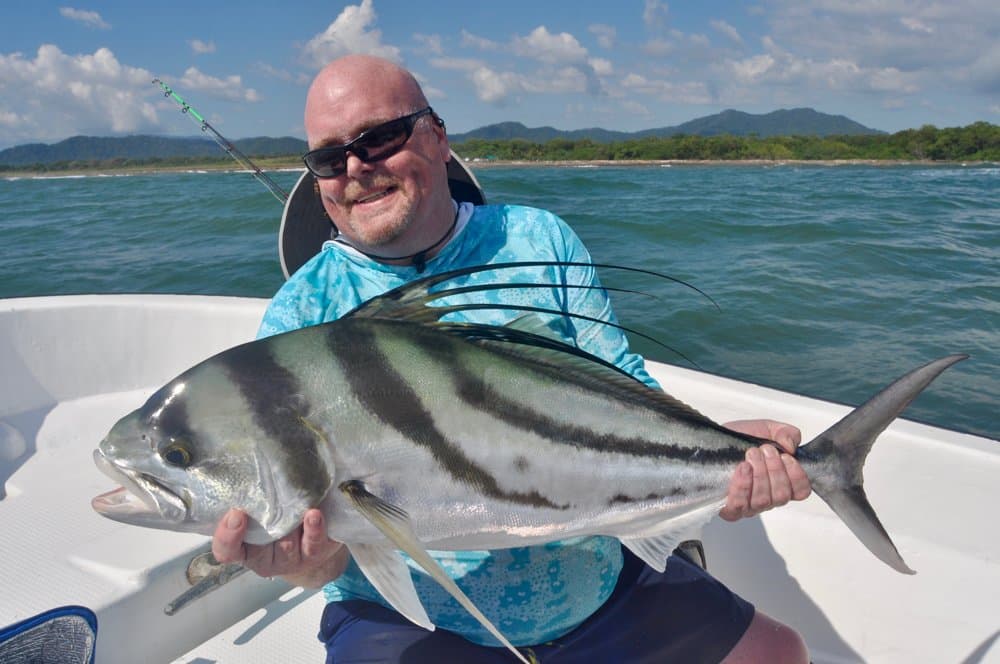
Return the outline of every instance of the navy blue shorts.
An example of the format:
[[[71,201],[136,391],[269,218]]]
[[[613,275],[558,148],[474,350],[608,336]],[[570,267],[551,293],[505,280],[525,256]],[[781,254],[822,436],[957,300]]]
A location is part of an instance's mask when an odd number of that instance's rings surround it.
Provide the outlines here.
[[[605,604],[573,631],[551,642],[519,649],[526,654],[532,653],[540,664],[561,664],[583,662],[626,662],[630,664],[673,662],[720,662],[743,636],[754,615],[754,607],[682,556],[672,555],[665,573],[661,575],[626,550],[624,566],[615,589]],[[427,631],[381,605],[361,600],[328,603],[323,615],[319,637],[327,646],[327,664],[346,664],[384,662],[426,663],[459,662],[509,664],[514,660],[507,649],[481,646],[445,630]]]

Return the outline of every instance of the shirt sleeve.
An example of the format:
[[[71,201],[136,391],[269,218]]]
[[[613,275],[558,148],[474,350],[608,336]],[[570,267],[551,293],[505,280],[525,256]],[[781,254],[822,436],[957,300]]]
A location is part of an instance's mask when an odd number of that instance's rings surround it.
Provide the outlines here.
[[[328,311],[331,287],[329,271],[324,254],[322,252],[307,263],[288,279],[272,298],[263,316],[257,334],[258,339],[316,324],[323,322],[329,315]]]
[[[578,284],[585,287],[568,289],[567,298],[569,311],[587,316],[610,324],[595,322],[573,317],[572,322],[578,347],[615,365],[638,380],[656,389],[662,389],[658,382],[646,371],[644,357],[630,351],[628,340],[623,331],[616,326],[618,322],[607,293],[603,288],[593,265],[585,267],[566,267],[567,283]],[[575,232],[561,219],[556,218],[559,223],[565,248],[565,260],[570,262],[591,263],[591,256]]]

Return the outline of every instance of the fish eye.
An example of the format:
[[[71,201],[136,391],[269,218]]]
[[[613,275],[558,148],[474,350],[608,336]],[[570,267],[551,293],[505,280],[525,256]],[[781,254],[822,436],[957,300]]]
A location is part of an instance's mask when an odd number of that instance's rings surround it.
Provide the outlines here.
[[[172,443],[161,452],[161,456],[168,464],[179,467],[184,468],[191,464],[192,458],[190,451],[178,443]]]

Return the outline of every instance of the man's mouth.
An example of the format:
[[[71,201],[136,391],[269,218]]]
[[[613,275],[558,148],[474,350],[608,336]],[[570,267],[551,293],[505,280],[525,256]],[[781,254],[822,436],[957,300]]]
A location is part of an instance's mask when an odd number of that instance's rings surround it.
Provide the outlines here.
[[[388,188],[371,193],[359,198],[355,199],[355,204],[360,205],[369,204],[382,199],[395,191],[395,187],[388,187]]]

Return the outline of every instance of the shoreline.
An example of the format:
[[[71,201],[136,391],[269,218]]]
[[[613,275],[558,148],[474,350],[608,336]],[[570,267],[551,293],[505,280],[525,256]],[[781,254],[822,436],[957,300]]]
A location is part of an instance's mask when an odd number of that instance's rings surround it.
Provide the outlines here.
[[[717,166],[753,167],[798,166],[832,167],[845,166],[897,167],[902,166],[978,167],[998,165],[998,162],[986,161],[883,160],[869,159],[817,160],[778,159],[704,160],[488,160],[478,158],[461,160],[472,170],[502,168],[611,168]],[[20,170],[0,171],[0,179],[35,179],[98,176],[125,176],[164,173],[235,172],[253,174],[250,170],[233,163],[211,163],[169,166],[100,167],[59,170]],[[286,163],[275,163],[262,166],[259,170],[267,172],[302,172],[306,169],[297,160]]]
[[[862,159],[827,160],[765,159],[717,160],[555,160],[548,161],[513,160],[462,160],[472,169],[504,167],[616,167],[693,166],[822,166],[826,167],[847,166],[974,166],[994,165],[998,162],[981,161],[888,160]]]

